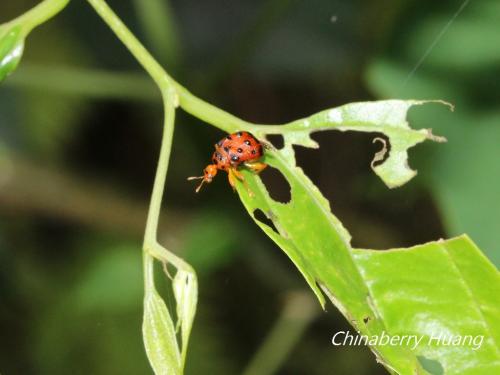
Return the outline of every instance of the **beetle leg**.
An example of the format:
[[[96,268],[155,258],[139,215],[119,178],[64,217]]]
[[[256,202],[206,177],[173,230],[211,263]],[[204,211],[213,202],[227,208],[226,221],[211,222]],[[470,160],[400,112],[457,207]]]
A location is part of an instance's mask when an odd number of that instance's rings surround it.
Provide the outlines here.
[[[232,172],[237,179],[243,182],[245,180],[242,173],[235,168],[231,168]]]
[[[228,171],[228,180],[231,187],[232,187],[233,191],[235,191],[235,176],[233,174],[233,170],[231,167]]]
[[[228,171],[228,176],[229,182],[233,189],[234,191],[235,189],[235,183],[236,179],[240,180],[243,184],[247,191],[249,195],[249,196],[253,197],[254,195],[250,188],[249,187],[242,173],[236,169],[231,167]]]
[[[268,166],[267,164],[260,162],[247,162],[243,164],[250,169],[255,173],[259,173]]]

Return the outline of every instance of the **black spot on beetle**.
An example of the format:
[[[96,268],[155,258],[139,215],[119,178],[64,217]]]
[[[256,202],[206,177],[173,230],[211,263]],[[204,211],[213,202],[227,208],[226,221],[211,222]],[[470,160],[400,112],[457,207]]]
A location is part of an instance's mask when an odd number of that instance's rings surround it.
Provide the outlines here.
[[[225,146],[224,149],[224,151],[228,152],[229,151],[229,147]]]
[[[237,151],[238,153],[242,153],[243,151],[243,149],[242,148],[238,148]]]
[[[240,137],[241,137],[243,133],[240,131],[238,133],[237,131],[237,136]]]
[[[252,149],[251,154],[254,155],[256,154],[256,150],[254,149]]]
[[[229,134],[227,137],[226,135],[226,139],[231,140],[232,140],[232,138]]]
[[[244,143],[248,146],[252,145],[250,144],[252,143],[248,140],[245,140]]]
[[[239,159],[239,157],[235,155],[233,155],[232,157],[231,155],[231,160],[235,162],[237,162]]]

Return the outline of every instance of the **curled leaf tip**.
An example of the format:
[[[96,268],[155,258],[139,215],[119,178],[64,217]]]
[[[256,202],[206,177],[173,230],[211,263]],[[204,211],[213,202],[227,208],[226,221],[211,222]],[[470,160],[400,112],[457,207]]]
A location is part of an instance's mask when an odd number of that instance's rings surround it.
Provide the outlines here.
[[[454,112],[455,108],[454,104],[451,103],[443,100],[434,100],[431,102],[433,102],[437,103],[442,104],[448,107],[450,111]]]
[[[440,143],[445,143],[447,142],[447,138],[446,137],[434,135],[432,132],[432,129],[426,129],[427,133],[427,138],[433,141]]]
[[[376,164],[379,162],[383,161],[388,150],[387,145],[387,141],[381,137],[377,137],[373,139],[372,143],[376,143],[379,142],[382,144],[382,148],[375,154],[373,159],[370,165],[372,169],[375,168]]]

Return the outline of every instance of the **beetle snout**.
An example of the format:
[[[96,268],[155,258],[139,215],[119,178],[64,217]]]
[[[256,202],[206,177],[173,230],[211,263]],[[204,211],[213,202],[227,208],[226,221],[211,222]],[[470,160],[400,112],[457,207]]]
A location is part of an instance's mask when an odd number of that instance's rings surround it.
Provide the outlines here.
[[[215,165],[210,165],[206,167],[204,171],[204,178],[207,183],[213,182],[212,181],[212,179],[216,176],[217,172],[217,169]]]

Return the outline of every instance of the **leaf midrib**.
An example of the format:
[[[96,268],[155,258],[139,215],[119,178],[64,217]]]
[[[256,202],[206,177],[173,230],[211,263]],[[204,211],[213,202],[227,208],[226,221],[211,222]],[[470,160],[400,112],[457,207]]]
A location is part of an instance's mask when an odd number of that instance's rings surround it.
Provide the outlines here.
[[[479,315],[484,326],[492,339],[494,343],[495,351],[498,357],[500,357],[500,350],[496,341],[495,336],[490,325],[486,319],[480,307],[480,305],[469,285],[465,280],[465,277],[459,267],[454,260],[449,251],[447,244],[446,243],[442,246],[441,246],[455,271],[459,275],[459,279],[469,297],[473,302],[473,306],[476,311]]]
[[[280,160],[282,164],[287,170],[290,173],[295,176],[297,181],[304,189],[307,194],[320,209],[321,213],[328,219],[328,222],[334,231],[339,234],[347,249],[348,254],[359,277],[363,286],[364,286],[369,298],[374,302],[372,306],[368,305],[368,308],[373,311],[374,315],[382,318],[381,310],[376,305],[376,300],[373,295],[371,290],[365,280],[358,265],[355,260],[354,255],[352,252],[352,248],[342,235],[342,234],[337,231],[336,226],[332,219],[333,214],[329,211],[327,212],[323,206],[317,199],[315,195],[309,188],[302,178],[298,176],[291,168],[287,161],[283,159],[279,151],[275,151],[273,155]],[[387,331],[389,331],[387,327],[384,319],[380,319],[383,328]],[[370,347],[370,348],[375,354],[378,359],[379,354]],[[416,361],[416,356],[410,351],[408,353],[413,356]],[[318,280],[325,285],[323,280]],[[384,367],[387,362],[383,361]],[[334,302],[329,298],[332,303]],[[349,317],[345,316],[348,320]],[[296,165],[294,168],[298,168]],[[341,308],[339,311],[343,311]]]

